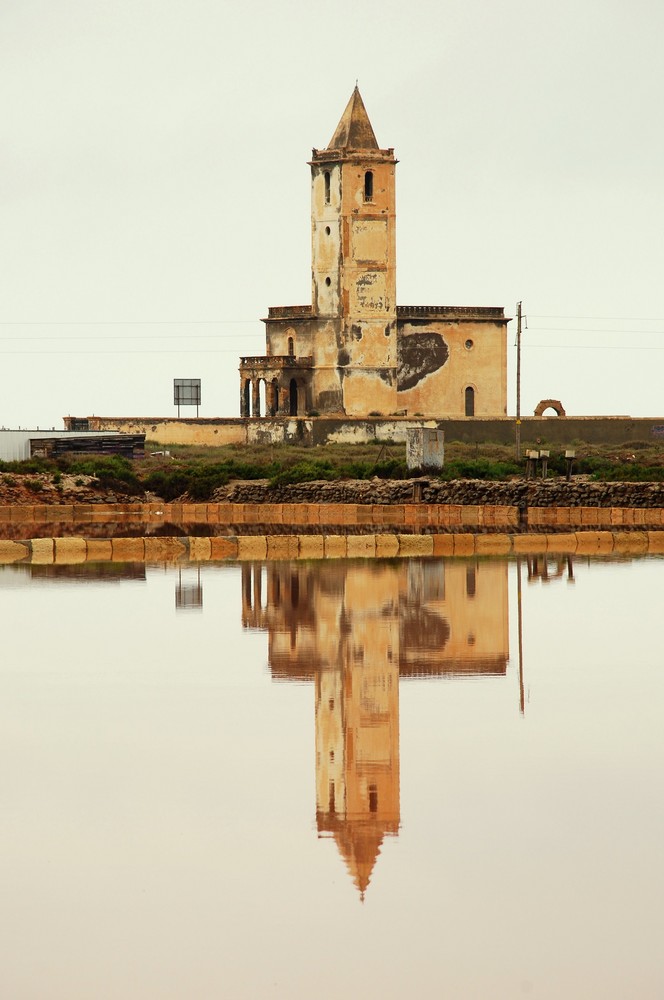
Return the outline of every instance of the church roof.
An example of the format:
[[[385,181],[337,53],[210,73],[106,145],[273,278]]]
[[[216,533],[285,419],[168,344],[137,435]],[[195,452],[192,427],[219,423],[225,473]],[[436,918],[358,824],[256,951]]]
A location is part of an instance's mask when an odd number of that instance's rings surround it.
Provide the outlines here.
[[[379,150],[376,138],[357,85],[356,85],[349,101],[332,138],[329,143],[327,149]]]

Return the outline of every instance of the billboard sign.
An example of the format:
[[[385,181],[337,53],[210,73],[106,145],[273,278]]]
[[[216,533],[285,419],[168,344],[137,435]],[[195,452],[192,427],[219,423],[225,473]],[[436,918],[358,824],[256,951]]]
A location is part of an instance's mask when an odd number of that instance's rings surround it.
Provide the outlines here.
[[[196,406],[198,415],[198,408],[201,402],[201,379],[175,379],[174,381],[174,403],[178,408],[178,417],[180,413],[180,406]]]

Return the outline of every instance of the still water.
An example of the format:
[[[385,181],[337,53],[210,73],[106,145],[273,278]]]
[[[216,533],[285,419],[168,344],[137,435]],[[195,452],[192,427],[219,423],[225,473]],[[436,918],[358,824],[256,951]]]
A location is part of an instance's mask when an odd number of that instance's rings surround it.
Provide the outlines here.
[[[664,997],[663,919],[664,880],[662,560],[533,560],[517,562],[437,560],[153,566],[5,567],[0,570],[2,620],[0,672],[0,851],[3,874],[0,901],[0,996],[16,1000],[188,1000],[286,998],[585,998]]]

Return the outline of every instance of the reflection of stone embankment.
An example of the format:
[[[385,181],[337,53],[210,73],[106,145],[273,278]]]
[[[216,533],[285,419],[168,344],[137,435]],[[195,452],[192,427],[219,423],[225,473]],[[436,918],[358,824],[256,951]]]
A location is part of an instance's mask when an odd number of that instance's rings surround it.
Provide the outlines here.
[[[528,505],[412,502],[406,503],[327,503],[323,501],[294,503],[245,503],[74,505],[0,506],[0,537],[17,540],[29,538],[79,536],[95,538],[146,536],[295,535],[355,535],[381,533],[404,534],[569,532],[587,530],[664,530],[664,506],[607,506],[597,505],[547,506]]]

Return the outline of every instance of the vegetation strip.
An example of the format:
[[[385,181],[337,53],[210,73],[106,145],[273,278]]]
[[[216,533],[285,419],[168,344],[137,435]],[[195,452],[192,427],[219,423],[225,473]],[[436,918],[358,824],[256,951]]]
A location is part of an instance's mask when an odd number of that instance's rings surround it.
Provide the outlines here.
[[[213,500],[236,481],[261,482],[277,501],[283,488],[313,483],[347,484],[352,492],[353,484],[384,480],[405,481],[413,474],[407,470],[405,444],[390,443],[355,445],[328,444],[314,449],[292,445],[253,445],[216,447],[160,446],[147,442],[147,457],[132,461],[120,456],[86,456],[64,455],[54,459],[36,457],[26,461],[0,461],[0,501],[23,486],[37,503],[39,498],[68,497],[79,489],[93,498],[113,494],[118,498],[142,497],[148,492],[167,502],[186,498],[197,503]],[[574,472],[595,482],[664,484],[664,442],[634,441],[618,446],[599,446],[570,441],[575,451]],[[517,483],[526,488],[524,460],[515,461],[513,446],[485,444],[477,445],[451,441],[445,444],[445,467],[430,479],[432,484],[462,484],[471,479],[487,485]],[[548,470],[550,478],[561,477],[565,487],[566,466],[563,447],[543,441],[532,443],[532,447],[549,449]]]

